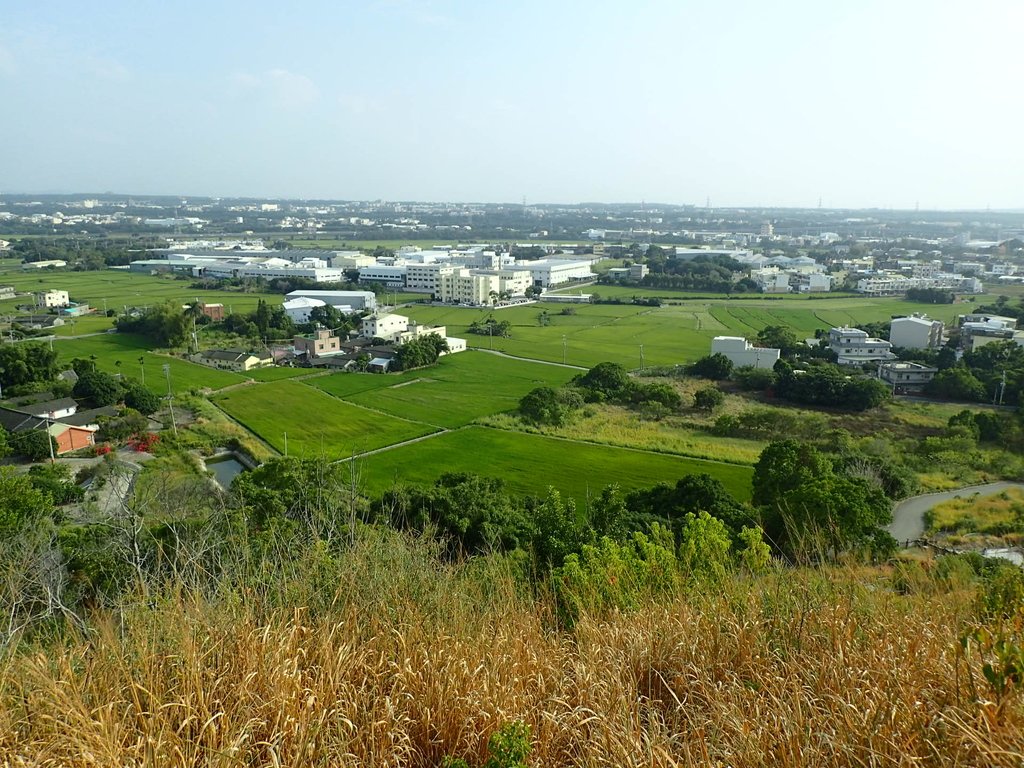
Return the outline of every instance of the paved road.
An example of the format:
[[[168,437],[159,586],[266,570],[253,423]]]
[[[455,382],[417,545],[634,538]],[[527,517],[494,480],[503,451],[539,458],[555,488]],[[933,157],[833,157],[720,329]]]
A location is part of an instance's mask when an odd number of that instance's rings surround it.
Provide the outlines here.
[[[1024,484],[1012,482],[996,482],[987,484],[967,487],[955,490],[926,494],[908,498],[898,503],[893,509],[893,522],[886,529],[899,542],[914,540],[922,537],[925,529],[924,514],[938,504],[955,498],[975,495],[982,496],[990,496],[1012,488],[1024,489]]]

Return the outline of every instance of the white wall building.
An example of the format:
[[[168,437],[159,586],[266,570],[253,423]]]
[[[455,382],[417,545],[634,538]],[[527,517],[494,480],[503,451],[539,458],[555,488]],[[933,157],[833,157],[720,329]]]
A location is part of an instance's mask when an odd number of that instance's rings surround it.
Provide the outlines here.
[[[375,311],[377,306],[376,295],[371,291],[328,291],[299,289],[289,292],[286,296],[288,300],[302,297],[320,300],[333,306],[349,306],[354,311]]]
[[[326,305],[325,301],[304,297],[298,297],[294,299],[286,300],[282,305],[286,315],[294,322],[298,324],[304,324],[310,322],[310,314],[313,309]]]
[[[597,276],[592,273],[590,261],[584,260],[550,259],[541,259],[533,261],[523,260],[516,262],[515,268],[521,270],[529,270],[533,286],[545,287],[593,279]]]
[[[361,330],[361,335],[365,338],[379,338],[391,342],[398,340],[401,334],[407,331],[409,327],[409,318],[401,315],[391,314],[378,315],[374,314],[363,319]]]
[[[831,328],[829,335],[829,346],[837,355],[839,365],[853,365],[865,362],[894,359],[891,350],[893,345],[888,341],[871,337],[864,331],[859,329],[846,327]]]
[[[52,308],[66,307],[70,304],[68,291],[58,290],[50,290],[48,291],[40,292],[36,294],[36,303],[37,307]]]
[[[722,354],[730,360],[735,367],[752,367],[766,369],[771,369],[780,357],[780,350],[776,348],[763,348],[754,346],[743,337],[719,336],[712,339],[711,354]]]
[[[406,288],[410,290],[423,291],[436,295],[439,293],[442,276],[456,272],[457,266],[441,263],[411,263],[406,265]]]
[[[915,315],[910,317],[896,318],[891,321],[889,339],[893,347],[912,349],[934,349],[942,346],[943,338],[944,324],[940,321],[929,319],[922,315]]]
[[[343,269],[352,270],[374,265],[377,261],[374,257],[363,254],[358,251],[339,251],[332,255],[330,262],[331,267]]]
[[[359,268],[359,283],[378,283],[393,287],[402,287],[406,286],[407,270],[407,265],[385,265],[379,264]]]

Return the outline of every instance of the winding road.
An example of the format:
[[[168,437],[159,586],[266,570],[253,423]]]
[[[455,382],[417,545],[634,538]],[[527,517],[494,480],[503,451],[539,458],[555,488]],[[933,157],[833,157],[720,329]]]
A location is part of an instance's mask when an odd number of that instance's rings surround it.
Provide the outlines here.
[[[933,507],[948,500],[970,496],[990,496],[1012,488],[1024,489],[1023,483],[1001,481],[948,491],[925,494],[908,498],[896,504],[893,510],[893,521],[886,529],[899,542],[906,542],[921,538],[925,531],[924,514]]]

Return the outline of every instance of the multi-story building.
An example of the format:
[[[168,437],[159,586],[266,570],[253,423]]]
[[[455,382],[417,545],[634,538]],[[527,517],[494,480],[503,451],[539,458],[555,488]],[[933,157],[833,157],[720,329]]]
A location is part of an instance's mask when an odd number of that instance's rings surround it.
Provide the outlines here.
[[[15,288],[12,286],[0,286],[0,300],[3,300],[15,298],[16,294]]]
[[[956,274],[940,274],[934,277],[907,277],[899,275],[877,275],[861,279],[857,284],[856,291],[870,295],[899,295],[904,294],[911,289],[932,289],[971,294],[984,292],[983,283],[979,279]]]
[[[854,365],[860,363],[891,359],[895,356],[891,353],[892,345],[889,341],[871,337],[864,331],[860,329],[845,327],[840,327],[829,330],[829,347],[836,353],[839,364]]]
[[[313,338],[296,337],[292,340],[296,355],[304,354],[309,358],[314,358],[337,354],[341,353],[340,338],[327,329],[322,329],[317,331]]]
[[[910,349],[934,349],[942,346],[944,325],[941,321],[930,319],[923,315],[916,314],[912,316],[893,319],[890,324],[889,340],[894,347]]]
[[[409,317],[395,314],[388,314],[378,315],[374,314],[362,319],[361,336],[370,339],[378,338],[388,342],[392,342],[398,340],[401,334],[407,331],[409,327]]]
[[[938,369],[913,362],[895,361],[879,362],[878,373],[878,378],[892,386],[895,392],[900,393],[921,391],[934,377]]]
[[[378,283],[392,287],[405,287],[407,276],[407,265],[385,265],[378,264],[371,266],[359,268],[359,283]]]
[[[458,268],[454,265],[442,263],[408,263],[406,267],[406,286],[407,290],[429,292],[436,297],[440,291],[441,276],[453,274]]]
[[[68,292],[60,290],[51,290],[47,291],[36,293],[36,306],[46,308],[58,308],[68,306],[70,302]]]

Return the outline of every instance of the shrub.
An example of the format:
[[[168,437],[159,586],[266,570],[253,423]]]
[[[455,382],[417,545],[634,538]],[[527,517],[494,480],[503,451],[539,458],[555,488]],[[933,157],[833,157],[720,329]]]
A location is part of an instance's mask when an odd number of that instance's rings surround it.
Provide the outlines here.
[[[694,394],[694,407],[699,410],[710,412],[721,405],[724,401],[725,397],[723,393],[714,386],[699,389]]]

